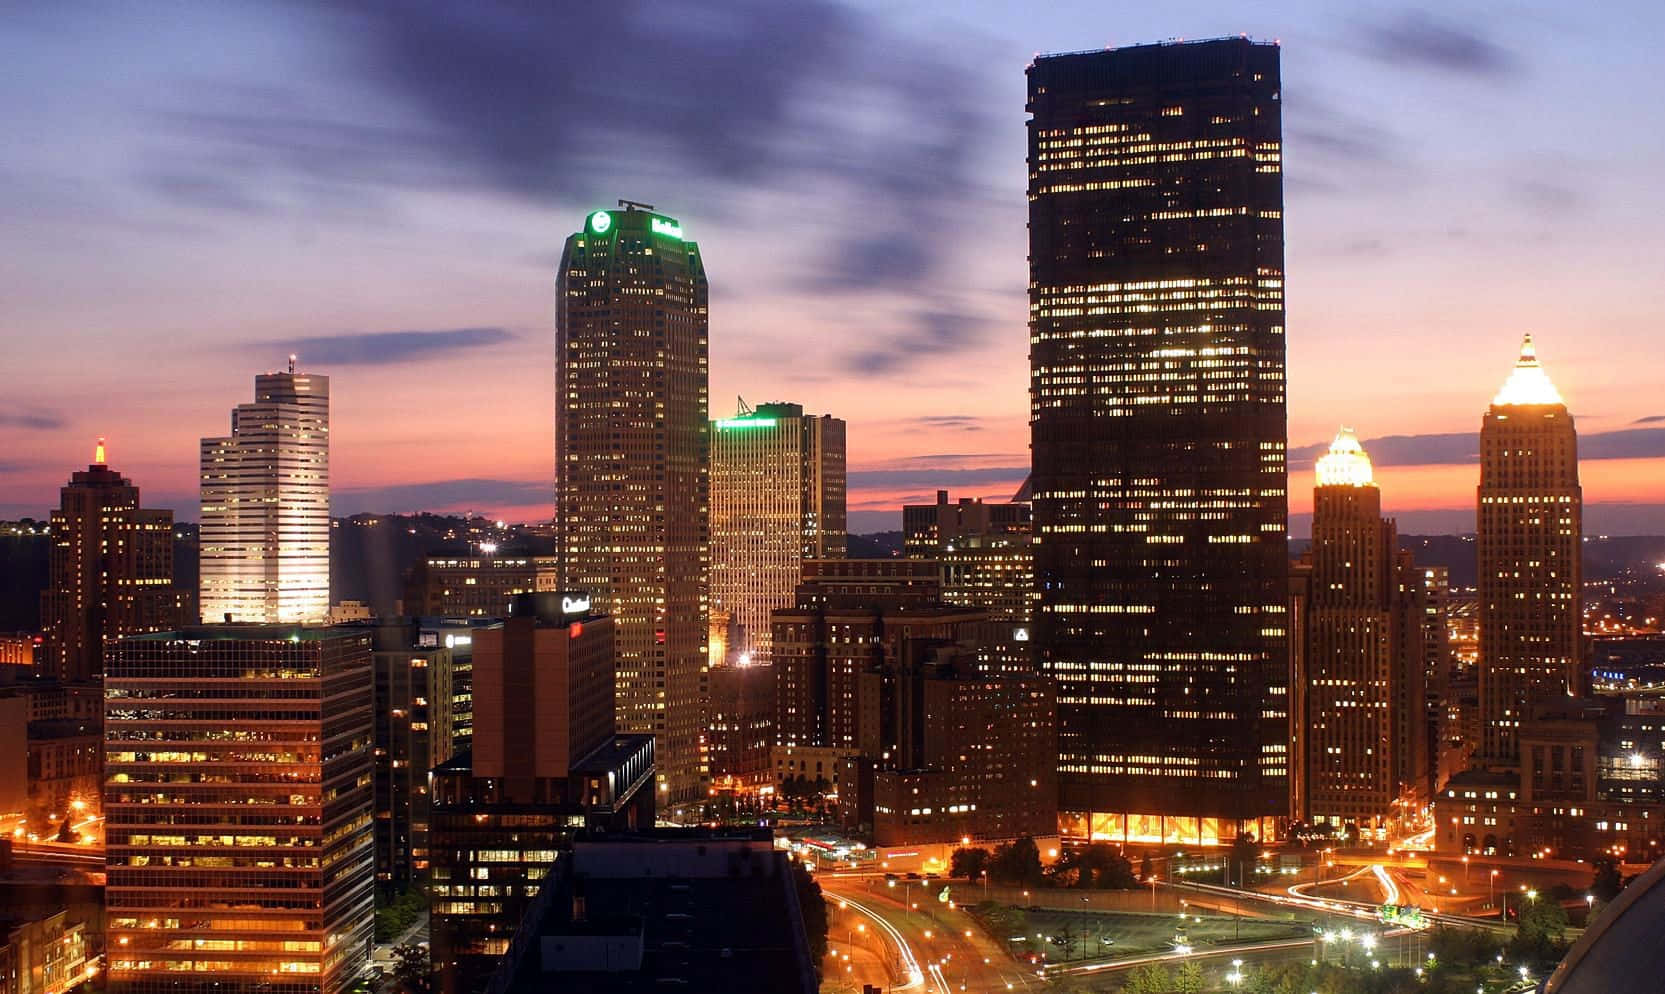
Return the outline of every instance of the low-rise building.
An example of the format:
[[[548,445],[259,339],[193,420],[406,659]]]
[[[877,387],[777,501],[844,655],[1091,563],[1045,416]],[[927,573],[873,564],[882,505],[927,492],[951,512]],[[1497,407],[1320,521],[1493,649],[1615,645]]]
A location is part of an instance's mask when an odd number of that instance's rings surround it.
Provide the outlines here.
[[[0,908],[0,994],[64,994],[92,978],[96,972],[88,961],[88,947],[84,923],[70,920],[69,911],[59,911],[39,917],[17,917]]]

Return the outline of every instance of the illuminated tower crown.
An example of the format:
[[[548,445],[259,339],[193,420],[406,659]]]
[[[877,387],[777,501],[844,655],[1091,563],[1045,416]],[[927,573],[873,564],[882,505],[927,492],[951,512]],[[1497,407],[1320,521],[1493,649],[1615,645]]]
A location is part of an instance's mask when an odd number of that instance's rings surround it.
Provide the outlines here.
[[[1537,359],[1531,334],[1527,333],[1524,337],[1518,361],[1505,383],[1492,402],[1494,406],[1537,405],[1562,405],[1564,401]]]
[[[1328,486],[1374,486],[1372,464],[1352,428],[1343,426],[1339,430],[1327,454],[1319,459],[1316,466],[1316,485],[1321,487]]]

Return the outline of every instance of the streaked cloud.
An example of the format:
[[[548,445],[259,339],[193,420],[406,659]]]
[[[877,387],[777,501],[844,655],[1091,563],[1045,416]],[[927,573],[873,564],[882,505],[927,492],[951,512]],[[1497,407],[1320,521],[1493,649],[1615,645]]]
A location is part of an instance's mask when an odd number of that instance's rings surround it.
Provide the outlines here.
[[[1363,446],[1375,466],[1421,466],[1477,463],[1479,456],[1479,434],[1475,432],[1385,436],[1364,440]],[[1630,428],[1613,431],[1581,434],[1578,443],[1580,461],[1665,457],[1665,428]],[[1311,469],[1318,457],[1328,450],[1330,441],[1290,449],[1289,456],[1290,469]]]
[[[1393,16],[1365,24],[1360,31],[1360,40],[1368,54],[1384,61],[1414,68],[1430,68],[1454,74],[1496,79],[1513,76],[1521,71],[1521,62],[1513,52],[1475,28],[1420,10],[1404,10]]]
[[[513,341],[517,336],[498,326],[441,330],[415,330],[357,333],[266,342],[254,347],[269,355],[273,350],[294,352],[311,368],[357,365],[389,365],[435,358],[455,352],[478,349]]]

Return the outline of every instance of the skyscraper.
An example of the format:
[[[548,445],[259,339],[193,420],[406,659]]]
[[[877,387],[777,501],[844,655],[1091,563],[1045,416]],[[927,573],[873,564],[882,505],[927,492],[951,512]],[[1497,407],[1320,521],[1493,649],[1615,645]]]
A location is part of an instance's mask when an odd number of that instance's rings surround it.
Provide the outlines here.
[[[1059,682],[1060,816],[1065,834],[1207,843],[1247,830],[1264,838],[1287,809],[1288,597],[1284,314],[1279,50],[1273,45],[1230,39],[1038,57],[1028,69],[1031,395],[1037,663]]]
[[[1482,739],[1478,759],[1489,765],[1519,765],[1518,730],[1536,703],[1580,692],[1582,492],[1579,481],[1576,431],[1571,413],[1538,361],[1530,334],[1524,338],[1517,364],[1484,416],[1480,436],[1481,472],[1478,490],[1477,538]]]
[[[702,796],[701,694],[707,652],[709,545],[708,514],[709,469],[707,285],[701,254],[676,220],[625,201],[620,209],[595,211],[565,244],[558,281],[557,328],[557,492],[555,509],[561,589],[588,592],[597,610],[613,616],[617,671],[617,715],[621,730],[655,734],[663,798],[673,804]]]
[[[201,439],[200,599],[203,622],[314,623],[325,621],[329,610],[329,377],[295,372],[293,356],[287,371],[255,376],[255,401],[233,409],[230,435]]]
[[[372,731],[371,634],[366,630],[266,625],[212,625],[124,638],[113,647],[105,681],[107,886],[106,901],[110,991],[128,994],[338,994],[368,967],[373,926]]]
[[[651,827],[654,819],[654,740],[648,735],[616,735],[613,707],[614,630],[609,618],[593,613],[586,598],[552,593],[515,594],[507,620],[474,630],[474,696],[478,723],[470,749],[433,769],[429,838],[433,927],[432,961],[444,994],[478,991],[485,986],[561,848],[584,826],[620,831]]]
[[[1315,823],[1366,829],[1385,828],[1404,800],[1407,813],[1429,798],[1424,670],[1426,648],[1423,576],[1397,548],[1396,522],[1381,516],[1381,498],[1368,457],[1351,429],[1343,428],[1317,465],[1304,648],[1297,670],[1305,704],[1301,741],[1305,749],[1302,817]]]
[[[139,488],[107,466],[104,441],[100,438],[88,469],[75,472],[61,492],[60,507],[52,512],[50,526],[49,581],[41,595],[42,655],[37,665],[47,675],[66,681],[83,681],[102,674],[105,643],[123,636],[175,627],[182,619],[181,597],[173,587],[172,511],[141,509]]]
[[[805,415],[797,404],[767,404],[712,423],[711,492],[711,555],[712,665],[745,657],[752,664],[769,662],[771,611],[792,606],[804,560],[845,557],[845,422],[830,416]]]

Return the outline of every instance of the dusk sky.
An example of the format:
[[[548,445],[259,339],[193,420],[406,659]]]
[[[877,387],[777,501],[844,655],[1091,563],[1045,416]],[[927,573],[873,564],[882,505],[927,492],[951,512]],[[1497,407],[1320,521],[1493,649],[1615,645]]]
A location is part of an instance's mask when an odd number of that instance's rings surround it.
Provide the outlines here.
[[[145,502],[195,520],[198,437],[226,433],[231,407],[252,399],[253,377],[299,352],[301,369],[330,375],[335,511],[472,510],[523,521],[548,517],[553,471],[554,277],[562,243],[590,211],[623,197],[654,204],[701,244],[710,282],[712,416],[775,399],[848,420],[852,531],[900,526],[899,505],[937,490],[1007,500],[1028,469],[1024,68],[1034,53],[1244,33],[1282,42],[1292,511],[1310,509],[1312,457],[1343,423],[1355,427],[1376,463],[1386,506],[1409,532],[1472,528],[1479,420],[1527,332],[1578,420],[1588,532],[1665,533],[1665,378],[1659,361],[1665,249],[1665,117],[1656,74],[1665,9],[1653,2],[1372,7],[1327,3],[834,3],[827,0],[594,4],[7,4],[0,8],[0,313],[6,374],[0,400],[0,516],[43,516],[103,433],[113,466],[143,487]]]

